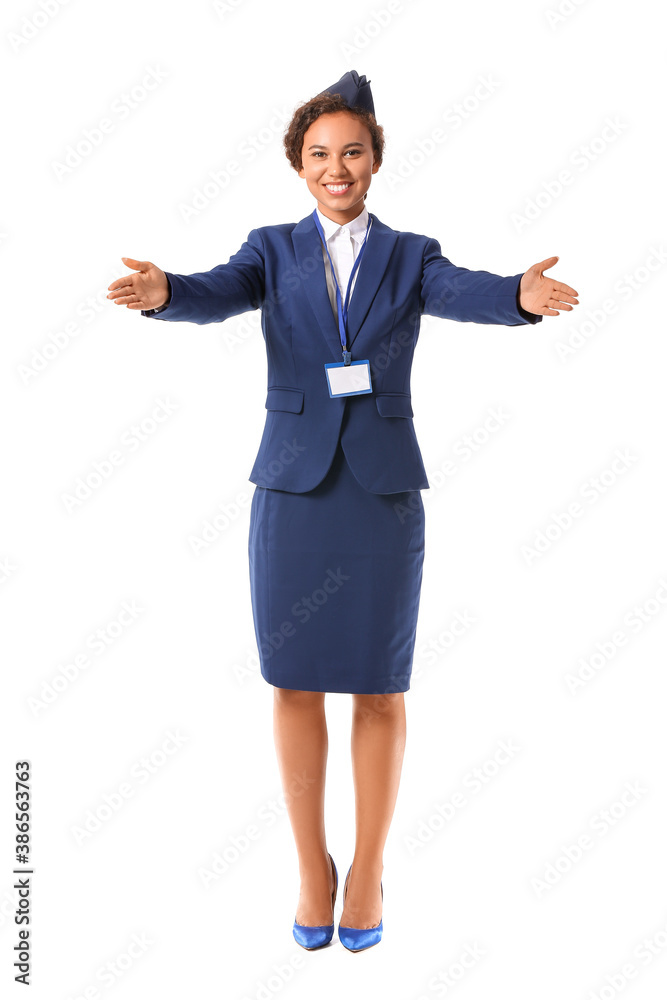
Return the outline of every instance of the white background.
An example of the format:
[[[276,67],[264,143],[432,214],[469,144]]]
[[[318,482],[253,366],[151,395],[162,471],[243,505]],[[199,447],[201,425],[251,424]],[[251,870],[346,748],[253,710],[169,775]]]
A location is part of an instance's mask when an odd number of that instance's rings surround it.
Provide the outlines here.
[[[554,3],[314,3],[243,0],[230,4],[52,2],[48,17],[36,1],[3,5],[3,125],[1,446],[2,794],[0,976],[13,979],[13,762],[27,758],[33,765],[33,997],[72,997],[425,997],[657,998],[667,983],[664,672],[667,589],[664,348],[664,41],[649,1]],[[555,253],[561,258],[551,273],[579,291],[579,307],[531,327],[479,326],[425,317],[412,371],[415,426],[432,486],[424,492],[427,544],[401,789],[384,857],[384,941],[356,959],[339,944],[311,954],[296,946],[291,932],[298,896],[298,867],[272,743],[272,690],[258,671],[246,564],[251,471],[265,417],[266,357],[257,312],[208,326],[151,321],[105,299],[108,284],[126,271],[120,256],[149,260],[183,275],[225,263],[257,226],[298,221],[314,209],[312,197],[283,154],[282,130],[293,110],[349,70],[367,75],[387,141],[386,158],[369,191],[368,208],[390,227],[435,237],[454,264],[510,276]],[[353,852],[354,822],[349,746],[350,695],[327,696],[330,743],[326,815],[329,847],[343,878]],[[119,446],[126,460],[70,511],[64,498]],[[187,222],[182,207],[232,159],[244,167]],[[170,400],[174,411],[132,452],[123,435],[148,418],[159,400]],[[58,163],[106,117],[114,126],[91,151],[59,176]],[[229,522],[197,555],[191,541],[225,507]],[[152,69],[161,80],[122,115],[117,108]],[[218,853],[231,861],[207,889],[200,876]],[[599,649],[606,648],[575,693],[566,684]],[[103,803],[125,783],[133,792],[106,816]],[[453,642],[447,633],[457,613],[475,621]],[[113,637],[101,655],[87,644],[98,628]],[[577,501],[581,515],[560,530],[553,521]],[[437,812],[459,792],[466,798],[446,822]],[[421,157],[420,146],[441,126],[447,138]],[[260,836],[235,855],[233,846],[254,823]],[[493,764],[501,740],[517,748],[507,763]],[[130,625],[115,627],[124,602],[138,609]],[[483,429],[490,410],[507,413],[500,429]],[[240,151],[261,133],[262,148],[251,160]],[[469,461],[459,453],[466,433],[478,443]],[[446,124],[457,104],[467,110],[458,127]],[[480,957],[467,968],[456,963],[472,947]],[[475,792],[468,776],[483,767],[484,784]],[[554,181],[568,168],[573,181],[558,192]],[[152,759],[149,781],[136,775],[144,758]],[[589,846],[575,862],[572,847],[587,835]],[[474,97],[483,79],[494,81],[492,94]],[[99,810],[98,830],[76,837]],[[62,671],[87,652],[87,668]],[[109,962],[123,975],[97,978]],[[542,554],[525,555],[546,532]],[[413,168],[396,183],[401,162]]]

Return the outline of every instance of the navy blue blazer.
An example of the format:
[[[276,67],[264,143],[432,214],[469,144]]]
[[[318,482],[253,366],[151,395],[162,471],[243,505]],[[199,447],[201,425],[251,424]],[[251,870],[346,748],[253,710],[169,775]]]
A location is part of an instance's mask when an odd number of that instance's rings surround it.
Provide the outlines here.
[[[167,272],[171,297],[161,310],[142,310],[142,315],[157,319],[202,324],[221,321],[259,308],[268,361],[267,414],[260,446],[248,480],[259,486],[299,493],[313,489],[324,478],[333,459],[345,410],[350,410],[340,441],[356,479],[370,492],[385,493],[430,488],[413,425],[410,373],[422,313],[464,322],[513,326],[542,321],[542,316],[524,311],[517,302],[522,274],[506,277],[456,266],[443,256],[438,241],[426,236],[392,230],[373,214],[367,244],[348,309],[348,344],[353,360],[370,360],[372,394],[330,398],[323,364],[342,361],[338,324],[328,296],[322,245],[312,214],[298,222],[255,228],[231,260],[206,272],[184,275]]]

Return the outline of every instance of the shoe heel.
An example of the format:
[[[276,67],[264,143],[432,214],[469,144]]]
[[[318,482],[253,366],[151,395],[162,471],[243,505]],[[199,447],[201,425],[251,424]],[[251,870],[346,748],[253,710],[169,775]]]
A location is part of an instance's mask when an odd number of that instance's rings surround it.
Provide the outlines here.
[[[295,918],[293,928],[293,936],[297,943],[306,950],[316,950],[328,944],[332,940],[334,929],[334,922],[327,925],[304,925],[297,923]],[[328,854],[334,874],[334,888],[332,894],[332,918],[333,915],[338,885],[338,874],[333,858]]]
[[[338,927],[338,935],[339,939],[346,949],[355,952],[362,951],[379,943],[382,937],[383,927],[383,921],[382,918],[376,927],[368,928],[357,928],[341,926],[340,921]],[[345,880],[343,901],[345,901],[348,880],[352,865],[350,865]],[[383,887],[381,882],[381,892],[383,900]]]

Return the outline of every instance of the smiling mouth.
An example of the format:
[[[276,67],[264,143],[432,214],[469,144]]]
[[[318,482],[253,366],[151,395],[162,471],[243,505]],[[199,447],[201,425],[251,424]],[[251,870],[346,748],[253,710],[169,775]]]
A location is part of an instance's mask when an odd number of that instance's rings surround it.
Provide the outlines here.
[[[325,184],[325,186],[330,193],[335,194],[340,194],[345,192],[351,186],[352,182],[347,182],[340,184]]]

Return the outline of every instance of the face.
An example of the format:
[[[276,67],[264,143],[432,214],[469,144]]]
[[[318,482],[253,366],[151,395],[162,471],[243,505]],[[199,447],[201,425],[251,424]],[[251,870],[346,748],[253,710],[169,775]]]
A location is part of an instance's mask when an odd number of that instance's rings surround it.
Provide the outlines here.
[[[320,116],[305,133],[302,154],[303,166],[298,175],[305,179],[310,191],[316,199],[321,213],[341,225],[353,220],[362,212],[364,205],[364,195],[370,187],[372,176],[380,167],[374,160],[371,135],[366,125],[354,116],[342,111]],[[339,193],[334,188],[342,185],[348,185]]]

